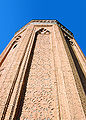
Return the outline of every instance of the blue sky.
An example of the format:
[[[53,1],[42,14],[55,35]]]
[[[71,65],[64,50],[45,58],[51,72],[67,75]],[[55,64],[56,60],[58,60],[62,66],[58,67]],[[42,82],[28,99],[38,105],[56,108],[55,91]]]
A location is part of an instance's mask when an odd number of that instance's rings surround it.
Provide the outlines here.
[[[56,19],[60,22],[66,27],[73,32],[75,38],[80,47],[85,55],[86,57],[86,29],[86,0],[0,0],[0,55],[4,49],[7,45],[14,35],[16,31],[17,31],[23,26],[29,22],[30,20],[35,19]]]

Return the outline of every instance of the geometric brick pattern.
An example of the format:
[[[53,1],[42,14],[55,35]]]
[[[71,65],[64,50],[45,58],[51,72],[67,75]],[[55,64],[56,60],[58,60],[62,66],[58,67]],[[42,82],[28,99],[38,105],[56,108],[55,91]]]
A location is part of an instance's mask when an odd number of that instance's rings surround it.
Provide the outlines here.
[[[84,55],[73,37],[73,34],[57,21],[53,20],[35,20],[31,22],[30,22],[18,31],[8,45],[1,55],[0,58],[0,119],[3,120],[85,120],[86,110],[86,95],[85,97],[86,89],[85,81],[86,75],[86,60]]]
[[[31,66],[28,80],[27,87],[25,95],[24,104],[22,109],[21,120],[25,120],[23,119],[27,118],[27,120],[31,119],[48,120],[53,119],[53,120],[57,119],[56,115],[54,114],[57,114],[57,110],[58,106],[56,100],[57,102],[57,88],[55,84],[56,81],[54,73],[54,66],[52,65],[53,59],[52,51],[51,47],[50,34],[49,35],[39,34],[37,37],[36,44],[35,48],[32,62]]]

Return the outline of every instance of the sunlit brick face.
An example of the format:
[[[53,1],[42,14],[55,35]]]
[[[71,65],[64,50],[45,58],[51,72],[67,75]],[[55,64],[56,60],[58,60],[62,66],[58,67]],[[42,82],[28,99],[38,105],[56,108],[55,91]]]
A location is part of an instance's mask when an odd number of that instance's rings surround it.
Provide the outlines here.
[[[30,22],[18,31],[14,36],[6,48],[3,52],[0,57],[0,119],[3,120],[85,120],[86,110],[86,98],[85,94],[86,90],[85,82],[86,64],[86,60],[78,45],[75,40],[72,32],[67,29],[67,28],[57,21],[55,20],[33,20]]]

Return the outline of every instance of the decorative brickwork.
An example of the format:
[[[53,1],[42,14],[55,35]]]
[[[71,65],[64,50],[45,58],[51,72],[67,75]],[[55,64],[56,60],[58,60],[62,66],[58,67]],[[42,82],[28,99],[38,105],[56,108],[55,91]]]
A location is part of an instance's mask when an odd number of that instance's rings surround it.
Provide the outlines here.
[[[81,50],[74,39],[72,32],[71,32],[60,23],[58,21],[54,20],[33,20],[30,22],[18,31],[8,45],[1,55],[0,58],[0,114],[0,119],[3,120],[85,120],[86,110],[86,74],[86,60]]]

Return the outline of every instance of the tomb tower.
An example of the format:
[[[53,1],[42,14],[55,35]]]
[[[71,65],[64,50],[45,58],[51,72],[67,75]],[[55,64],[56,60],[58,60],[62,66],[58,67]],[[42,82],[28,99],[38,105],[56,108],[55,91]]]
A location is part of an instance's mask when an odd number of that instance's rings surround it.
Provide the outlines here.
[[[3,120],[85,120],[86,110],[86,59],[80,48],[74,38],[73,33],[64,26],[59,22],[56,20],[33,20],[27,24],[23,27],[17,32],[16,32],[14,36],[10,42],[0,56],[0,119]]]

